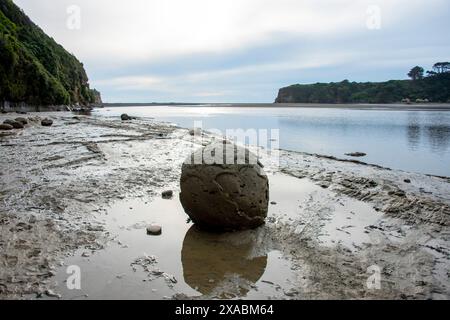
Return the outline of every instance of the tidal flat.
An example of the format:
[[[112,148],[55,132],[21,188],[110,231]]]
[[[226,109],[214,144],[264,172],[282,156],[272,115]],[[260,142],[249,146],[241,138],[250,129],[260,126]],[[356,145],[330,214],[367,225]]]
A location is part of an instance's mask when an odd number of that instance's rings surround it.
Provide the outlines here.
[[[191,152],[214,140],[214,136],[204,132],[203,137],[192,137],[187,129],[148,118],[123,121],[118,116],[78,115],[68,112],[28,113],[29,123],[24,129],[0,133],[2,159],[0,166],[0,298],[47,299],[321,299],[450,299],[450,179],[397,170],[319,155],[280,150],[279,164],[269,156],[260,158],[270,182],[270,207],[266,224],[258,229],[234,233],[213,234],[200,231],[189,221],[178,200],[181,164]],[[80,288],[72,288],[67,284],[69,266],[80,267]],[[163,227],[161,236],[146,235],[146,225],[156,222]],[[53,127],[42,127],[36,117],[53,119]],[[172,199],[162,199],[161,194],[167,190],[175,191]],[[375,271],[379,277],[379,286],[370,285]],[[18,114],[0,115],[0,122]]]

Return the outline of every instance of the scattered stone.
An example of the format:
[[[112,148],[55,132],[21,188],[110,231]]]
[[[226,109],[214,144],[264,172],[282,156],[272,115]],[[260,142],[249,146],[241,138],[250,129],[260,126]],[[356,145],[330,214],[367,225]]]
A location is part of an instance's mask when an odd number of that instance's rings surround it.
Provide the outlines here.
[[[162,227],[156,224],[152,224],[148,226],[147,227],[147,234],[152,235],[160,235],[162,232]]]
[[[173,196],[173,192],[172,190],[169,190],[162,192],[162,198],[165,199],[171,199]]]
[[[225,231],[234,230],[241,230],[255,228],[263,224],[267,215],[269,199],[269,187],[267,175],[257,161],[257,157],[247,149],[230,143],[218,142],[209,145],[194,152],[185,161],[182,166],[180,200],[185,211],[196,225],[204,229]]]
[[[278,203],[274,201],[271,201],[270,204],[272,205],[276,205]]]
[[[409,179],[404,179],[404,182],[407,183],[411,183],[411,180]]]
[[[121,116],[121,120],[124,121],[129,121],[135,119],[134,117],[130,117],[130,116],[126,114],[122,114]]]
[[[7,124],[12,126],[13,128],[17,129],[21,129],[23,128],[23,124],[20,122],[18,122],[14,120],[10,119],[5,119],[7,120],[4,120],[3,124]]]
[[[53,122],[53,120],[46,118],[42,120],[41,119],[41,124],[42,126],[46,126],[48,127],[52,126]]]
[[[10,122],[12,123],[8,123],[13,126],[14,129],[23,129],[24,127],[24,125],[22,123],[14,121]]]
[[[353,152],[352,153],[348,153],[344,154],[347,156],[356,157],[363,157],[367,155],[366,153],[360,152]]]
[[[5,110],[1,110],[2,115],[3,114],[7,114],[8,112]]]
[[[28,113],[25,111],[16,111],[17,114],[23,114],[23,115]]]
[[[0,130],[12,130],[13,128],[13,126],[9,124],[0,124]]]
[[[83,252],[81,256],[84,257],[90,257],[91,254],[88,252]]]
[[[28,120],[22,117],[19,117],[15,119],[15,121],[22,124],[23,125],[24,125],[28,124]]]

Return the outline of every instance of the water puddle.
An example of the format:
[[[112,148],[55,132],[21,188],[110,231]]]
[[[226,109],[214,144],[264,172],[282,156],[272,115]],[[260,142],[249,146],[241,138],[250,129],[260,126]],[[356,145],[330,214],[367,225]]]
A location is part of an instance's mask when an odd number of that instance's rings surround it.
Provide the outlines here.
[[[156,199],[150,202],[139,199],[117,202],[112,206],[99,213],[98,219],[103,222],[112,239],[103,250],[94,251],[82,249],[66,260],[56,275],[57,286],[56,291],[65,299],[159,299],[170,298],[177,294],[190,297],[201,297],[227,299],[239,298],[248,299],[288,298],[298,285],[299,273],[288,258],[281,253],[273,243],[272,227],[280,223],[291,226],[295,232],[312,223],[315,236],[324,246],[339,243],[349,246],[365,241],[368,236],[365,228],[380,217],[367,204],[342,197],[337,201],[334,193],[320,187],[306,179],[299,179],[285,175],[270,176],[270,202],[267,226],[254,230],[232,233],[216,234],[199,231],[188,219],[179,201],[177,191],[172,199]],[[67,283],[69,266],[76,266],[81,272],[81,289],[69,289]],[[146,228],[151,222],[162,226],[162,234],[157,236],[147,235]]]
[[[183,294],[191,297],[204,296],[212,298],[229,298],[262,299],[281,297],[295,286],[296,276],[288,259],[284,258],[281,252],[268,248],[264,241],[265,228],[234,233],[217,234],[202,232],[189,222],[176,193],[172,199],[156,199],[150,203],[140,199],[116,202],[113,206],[100,213],[98,219],[104,223],[113,240],[109,242],[105,249],[94,252],[86,249],[80,250],[73,256],[65,260],[64,266],[59,269],[56,278],[58,285],[56,291],[65,299],[159,299],[171,297],[175,294]],[[271,185],[271,197],[277,200],[277,204],[270,206],[269,217],[293,216],[298,205],[292,201],[294,192],[299,200],[303,191],[305,197],[315,187],[311,182],[281,175],[270,177]],[[71,276],[67,272],[69,266],[79,267],[81,272],[81,289],[67,289],[67,279]],[[162,226],[162,234],[158,236],[147,235],[146,225],[156,223]]]

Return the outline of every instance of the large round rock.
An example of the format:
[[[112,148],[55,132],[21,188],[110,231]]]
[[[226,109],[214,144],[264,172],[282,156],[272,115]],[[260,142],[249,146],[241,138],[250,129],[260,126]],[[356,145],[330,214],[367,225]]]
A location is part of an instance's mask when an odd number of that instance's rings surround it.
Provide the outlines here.
[[[228,143],[219,142],[207,146],[191,154],[185,161],[182,167],[180,200],[184,209],[194,223],[202,229],[216,231],[225,231],[249,229],[257,227],[264,223],[268,209],[269,191],[268,178],[256,156],[247,149]]]

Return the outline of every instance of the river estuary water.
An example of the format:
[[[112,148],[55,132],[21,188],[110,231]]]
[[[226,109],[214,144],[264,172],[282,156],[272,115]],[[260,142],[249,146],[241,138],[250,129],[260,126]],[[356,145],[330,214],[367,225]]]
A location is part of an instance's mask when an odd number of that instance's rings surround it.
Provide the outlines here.
[[[345,159],[351,159],[346,153],[359,152],[366,153],[366,156],[357,158],[362,161],[400,170],[445,176],[450,176],[450,109],[442,108],[426,110],[420,108],[405,110],[398,108],[375,107],[363,108],[351,106],[339,108],[333,107],[271,107],[266,105],[247,107],[240,105],[202,105],[200,106],[170,106],[108,107],[95,111],[103,116],[116,116],[124,113],[139,117],[151,117],[157,120],[170,122],[186,128],[194,127],[194,121],[201,121],[203,129],[218,129],[225,133],[227,129],[244,129],[268,130],[269,137],[272,129],[279,129],[279,145],[281,149],[329,155]]]

